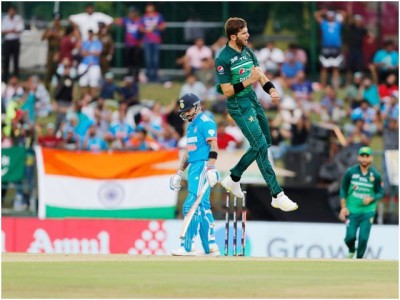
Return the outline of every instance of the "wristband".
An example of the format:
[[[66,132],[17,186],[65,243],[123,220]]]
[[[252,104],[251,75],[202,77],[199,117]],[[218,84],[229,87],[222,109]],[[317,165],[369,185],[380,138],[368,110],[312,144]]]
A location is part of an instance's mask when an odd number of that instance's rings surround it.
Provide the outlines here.
[[[218,155],[219,154],[215,151],[210,151],[209,154],[209,159],[217,159]]]
[[[215,165],[207,165],[206,170],[212,170],[216,169]]]
[[[266,82],[263,86],[263,90],[269,94],[270,93],[270,89],[272,88],[276,88],[275,87],[271,81]]]
[[[237,94],[243,90],[244,90],[245,87],[244,86],[242,82],[238,82],[238,83],[233,84],[233,86],[235,94]]]
[[[177,173],[177,175],[182,176],[183,175],[183,171],[182,170],[178,170]]]

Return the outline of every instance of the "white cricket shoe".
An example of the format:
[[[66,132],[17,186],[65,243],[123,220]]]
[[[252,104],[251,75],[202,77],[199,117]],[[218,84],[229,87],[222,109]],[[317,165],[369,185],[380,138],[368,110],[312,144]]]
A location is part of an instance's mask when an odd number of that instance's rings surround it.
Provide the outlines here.
[[[274,197],[272,197],[272,201],[271,203],[272,207],[281,209],[282,211],[289,212],[298,209],[298,205],[287,197],[284,193],[283,191],[279,193],[276,198]]]
[[[196,256],[198,255],[198,251],[192,246],[192,248],[190,252],[187,252],[183,246],[182,246],[175,250],[172,250],[171,253],[174,256]]]
[[[244,196],[240,186],[240,182],[234,182],[229,175],[225,178],[225,179],[221,181],[221,185],[229,192],[230,192],[235,196],[241,198],[245,197]]]
[[[199,250],[198,252],[198,256],[212,256],[216,257],[220,256],[220,253],[218,245],[214,244],[210,246],[210,253],[208,254],[206,254],[204,250]]]

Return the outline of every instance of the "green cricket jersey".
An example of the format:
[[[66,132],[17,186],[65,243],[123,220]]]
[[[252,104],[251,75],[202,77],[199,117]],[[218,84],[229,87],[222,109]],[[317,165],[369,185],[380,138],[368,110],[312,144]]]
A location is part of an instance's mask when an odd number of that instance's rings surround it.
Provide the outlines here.
[[[358,164],[349,168],[348,168],[343,178],[340,190],[340,199],[346,199],[346,205],[350,213],[360,213],[375,212],[377,207],[377,201],[383,197],[382,177],[374,167],[370,166],[366,175],[363,175]],[[363,205],[363,199],[367,196],[371,197],[375,200],[368,205]]]
[[[253,66],[259,66],[258,60],[252,51],[248,47],[243,47],[242,51],[238,52],[226,44],[226,45],[215,62],[216,73],[217,75],[218,84],[217,88],[218,92],[222,93],[222,89],[220,88],[220,84],[229,83],[233,84],[241,82],[247,79],[251,76],[251,70]],[[253,91],[252,84],[239,93],[231,97],[241,97]]]

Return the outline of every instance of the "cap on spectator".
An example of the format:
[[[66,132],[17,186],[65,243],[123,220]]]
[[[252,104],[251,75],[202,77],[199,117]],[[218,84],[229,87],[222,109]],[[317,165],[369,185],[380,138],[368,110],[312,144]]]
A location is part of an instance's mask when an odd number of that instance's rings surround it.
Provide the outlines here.
[[[359,149],[359,153],[357,154],[362,155],[366,155],[370,156],[372,152],[371,148],[369,147],[363,147]]]
[[[55,129],[55,127],[54,123],[48,123],[46,127],[48,128],[46,129]]]
[[[363,77],[363,73],[361,72],[355,72],[353,76],[355,77],[353,78],[362,78]]]
[[[363,20],[363,17],[361,15],[357,14],[355,15],[354,16],[354,20]]]
[[[60,20],[61,18],[61,13],[60,12],[57,12],[53,13],[53,18],[56,19]]]
[[[141,116],[150,116],[151,114],[151,110],[149,108],[145,107],[143,107],[140,111]]]
[[[356,109],[351,112],[351,120],[354,122],[359,120],[363,120],[363,114],[361,110],[360,109]]]
[[[331,10],[330,10],[325,14],[329,17],[334,17],[335,16],[335,12]]]
[[[113,73],[112,72],[108,72],[105,74],[105,78],[108,79],[113,79],[114,77]]]

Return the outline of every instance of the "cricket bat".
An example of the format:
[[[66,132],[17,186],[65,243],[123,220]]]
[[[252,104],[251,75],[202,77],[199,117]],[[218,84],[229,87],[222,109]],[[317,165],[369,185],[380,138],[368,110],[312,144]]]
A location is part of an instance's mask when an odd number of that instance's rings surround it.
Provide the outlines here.
[[[180,236],[181,239],[184,239],[189,225],[192,219],[194,214],[202,199],[209,186],[209,182],[207,180],[200,192],[200,193],[195,201],[189,211],[185,217],[183,221],[182,228]]]

